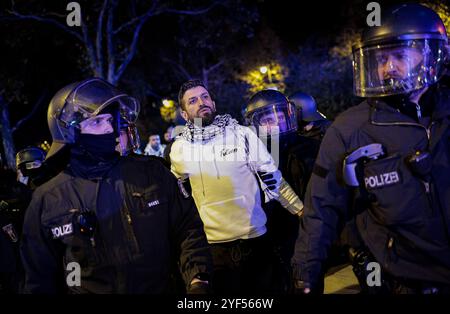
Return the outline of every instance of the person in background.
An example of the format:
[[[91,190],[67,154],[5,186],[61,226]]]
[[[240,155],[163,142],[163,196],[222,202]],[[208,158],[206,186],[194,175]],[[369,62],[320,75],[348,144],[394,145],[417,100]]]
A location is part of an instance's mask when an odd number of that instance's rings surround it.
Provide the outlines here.
[[[160,157],[164,157],[164,151],[166,147],[166,145],[165,144],[161,144],[161,142],[159,134],[155,133],[151,133],[149,137],[149,141],[144,150],[144,154],[147,155],[155,156]]]
[[[328,127],[330,126],[331,122],[318,110],[317,105],[315,99],[311,95],[298,91],[289,96],[289,101],[294,104],[297,110],[298,132],[301,136],[313,138],[321,141]]]

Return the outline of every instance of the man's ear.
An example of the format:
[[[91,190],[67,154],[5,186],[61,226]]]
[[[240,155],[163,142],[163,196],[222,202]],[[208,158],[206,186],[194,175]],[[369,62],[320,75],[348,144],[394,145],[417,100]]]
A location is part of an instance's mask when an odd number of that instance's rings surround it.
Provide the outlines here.
[[[213,106],[214,110],[215,112],[216,110],[216,108],[215,101],[212,101]]]
[[[187,122],[188,122],[189,118],[188,120],[188,115],[186,111],[182,110],[180,110],[180,113],[183,119]]]

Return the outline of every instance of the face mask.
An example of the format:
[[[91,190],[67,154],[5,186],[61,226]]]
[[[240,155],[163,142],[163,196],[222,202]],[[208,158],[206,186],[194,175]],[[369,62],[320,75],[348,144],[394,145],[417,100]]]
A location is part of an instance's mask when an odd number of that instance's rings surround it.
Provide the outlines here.
[[[116,153],[115,148],[117,144],[116,135],[113,131],[113,133],[99,135],[87,134],[79,134],[77,140],[77,144],[80,148],[85,150],[92,155],[98,157],[102,159],[107,159],[117,154]]]
[[[118,159],[119,153],[115,150],[116,144],[116,137],[115,133],[110,133],[108,134],[97,135],[89,134],[78,134],[77,137],[76,144],[71,148],[70,167],[75,175],[78,176],[89,179],[103,177],[108,172]]]

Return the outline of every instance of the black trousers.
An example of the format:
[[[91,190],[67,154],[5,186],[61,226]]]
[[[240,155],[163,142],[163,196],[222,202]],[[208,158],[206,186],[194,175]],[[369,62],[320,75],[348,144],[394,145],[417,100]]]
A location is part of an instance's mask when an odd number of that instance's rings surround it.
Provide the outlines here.
[[[271,293],[273,273],[276,261],[272,243],[267,235],[263,235],[255,238],[215,244],[211,244],[211,248],[213,259],[213,267],[212,286],[215,294],[252,294]]]

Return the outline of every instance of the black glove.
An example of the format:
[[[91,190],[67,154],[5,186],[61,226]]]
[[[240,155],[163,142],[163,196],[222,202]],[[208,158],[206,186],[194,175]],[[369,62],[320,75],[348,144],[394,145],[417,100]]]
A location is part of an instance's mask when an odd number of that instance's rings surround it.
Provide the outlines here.
[[[258,172],[259,175],[262,181],[266,184],[269,189],[269,190],[273,190],[276,188],[276,184],[277,182],[275,178],[274,180],[273,174],[264,172]]]
[[[211,290],[209,284],[209,283],[202,281],[198,281],[190,285],[187,291],[187,294],[198,294],[200,295],[211,294]]]

